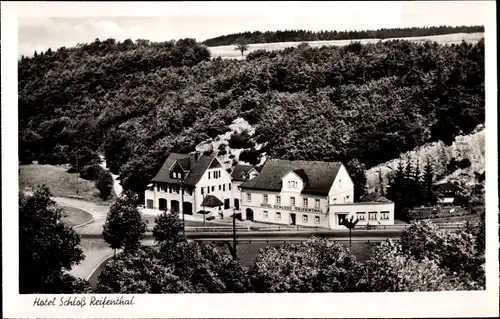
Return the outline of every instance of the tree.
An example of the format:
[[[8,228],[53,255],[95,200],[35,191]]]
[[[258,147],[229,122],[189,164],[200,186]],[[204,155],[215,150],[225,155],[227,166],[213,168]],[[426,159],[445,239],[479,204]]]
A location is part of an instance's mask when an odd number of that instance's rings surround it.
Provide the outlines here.
[[[450,277],[441,269],[436,261],[426,258],[419,260],[410,255],[404,254],[400,244],[394,243],[390,241],[386,241],[376,248],[368,262],[366,264],[363,275],[358,283],[358,289],[367,292],[404,292],[427,291],[460,290],[465,288],[454,278]]]
[[[249,46],[248,45],[247,40],[243,38],[240,38],[236,40],[235,45],[236,45],[235,50],[241,52],[242,60],[243,58],[244,52],[247,51]]]
[[[472,231],[472,228],[461,228],[455,231],[447,231],[443,230],[428,220],[413,223],[401,236],[401,246],[404,254],[412,256],[417,262],[426,259],[434,261],[440,267],[451,276],[458,278],[463,285],[471,289],[479,289],[484,288],[484,251],[478,250],[478,246],[477,242],[481,243],[480,231]]]
[[[108,199],[111,195],[113,188],[114,181],[110,173],[106,171],[101,174],[99,174],[96,181],[95,182],[96,187],[100,192],[100,197],[104,200]]]
[[[96,293],[128,293],[132,294],[149,293],[192,293],[195,291],[188,281],[174,274],[174,268],[163,263],[157,250],[151,247],[143,247],[133,252],[125,252],[107,263],[104,269],[98,278],[98,282],[96,288]]]
[[[176,244],[185,240],[182,234],[183,229],[183,225],[180,219],[178,214],[174,213],[170,213],[170,214],[165,211],[155,218],[155,222],[156,224],[153,229],[153,235],[156,242],[161,243],[167,241],[171,243]]]
[[[37,188],[31,196],[19,192],[19,289],[21,294],[30,293],[52,294],[59,293],[80,293],[89,292],[89,284],[84,280],[78,279],[66,273],[75,265],[84,259],[83,251],[80,247],[80,238],[73,228],[62,221],[63,212],[51,199],[51,194],[46,184]]]
[[[357,159],[355,158],[346,163],[346,168],[354,184],[354,201],[359,201],[362,196],[365,195],[366,189],[366,166]]]
[[[384,179],[382,175],[381,169],[379,167],[378,177],[378,181],[380,193],[381,196],[385,196],[385,190]]]
[[[361,269],[354,256],[341,244],[324,239],[313,237],[304,243],[298,244],[286,244],[280,247],[269,246],[262,249],[256,258],[253,277],[254,286],[257,292],[341,292],[354,291]]]
[[[116,249],[123,248],[127,251],[132,251],[137,249],[140,245],[140,241],[146,231],[146,224],[141,215],[137,207],[137,196],[130,191],[125,191],[110,208],[110,209],[103,227],[103,235],[104,239],[116,253]]]
[[[428,156],[423,172],[423,189],[425,196],[425,201],[427,205],[435,205],[437,201],[437,197],[435,193],[433,191],[433,185],[435,176],[434,171],[434,169],[430,161],[430,159]]]
[[[98,280],[97,291],[101,293],[209,293],[246,292],[250,290],[250,283],[248,273],[245,267],[238,262],[233,261],[231,257],[210,245],[201,245],[195,242],[180,242],[176,243],[165,241],[160,243],[160,247],[142,247],[137,250],[123,253],[106,265]]]

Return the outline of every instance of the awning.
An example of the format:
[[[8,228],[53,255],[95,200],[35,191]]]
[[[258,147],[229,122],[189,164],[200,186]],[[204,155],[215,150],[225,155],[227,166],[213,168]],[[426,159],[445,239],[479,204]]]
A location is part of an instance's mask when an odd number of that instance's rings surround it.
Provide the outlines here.
[[[224,205],[224,203],[216,197],[212,195],[206,195],[202,203],[202,206],[205,207],[219,207]]]
[[[440,200],[440,203],[453,203],[454,199],[453,197],[449,198],[444,198]]]

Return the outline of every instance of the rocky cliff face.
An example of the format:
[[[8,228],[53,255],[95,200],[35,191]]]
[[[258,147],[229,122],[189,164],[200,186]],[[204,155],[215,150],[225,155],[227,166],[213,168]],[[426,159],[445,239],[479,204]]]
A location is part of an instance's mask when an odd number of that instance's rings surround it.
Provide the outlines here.
[[[371,193],[379,186],[379,171],[383,178],[384,185],[387,186],[387,180],[396,168],[401,160],[405,166],[410,160],[415,167],[418,159],[420,171],[422,171],[428,157],[434,167],[437,178],[436,182],[453,181],[457,181],[463,188],[471,188],[477,183],[475,175],[484,173],[485,169],[485,134],[484,125],[480,125],[469,135],[456,137],[455,141],[450,147],[441,142],[435,142],[418,148],[412,151],[403,154],[398,158],[372,168],[367,171],[367,187]],[[464,159],[470,160],[470,167],[463,168],[459,168],[452,172],[447,171],[447,167],[452,159],[458,162]]]
[[[218,136],[214,139],[207,140],[201,143],[196,146],[196,151],[202,153],[216,155],[219,160],[227,170],[230,169],[238,163],[243,164],[250,164],[240,160],[240,155],[244,150],[248,150],[252,148],[234,148],[229,147],[229,141],[233,134],[240,134],[245,131],[249,133],[250,136],[253,136],[255,132],[255,128],[250,125],[244,118],[236,118],[228,128],[227,132]],[[265,162],[265,154],[261,154],[259,166]],[[253,148],[258,150],[263,146],[260,144],[256,144]]]

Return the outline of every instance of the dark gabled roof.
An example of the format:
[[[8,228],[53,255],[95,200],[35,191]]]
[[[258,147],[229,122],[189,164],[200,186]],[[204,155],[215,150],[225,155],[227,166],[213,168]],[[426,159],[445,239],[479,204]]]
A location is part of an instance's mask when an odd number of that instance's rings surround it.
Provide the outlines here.
[[[187,156],[186,158],[179,158],[177,161],[184,171],[189,171],[190,169],[190,160]]]
[[[436,185],[435,186],[435,190],[438,192],[453,192],[461,190],[461,187],[451,182],[446,182]]]
[[[169,174],[171,166],[177,161],[185,170],[189,170],[189,173],[184,180],[184,184],[194,186],[196,185],[215,157],[203,155],[196,159],[196,156],[193,154],[188,154],[170,153],[168,157],[156,175],[152,180],[152,182],[161,182],[178,183],[180,180],[170,178],[170,174]]]
[[[238,164],[235,166],[234,166],[231,176],[232,180],[237,181],[246,181],[248,173],[253,169],[254,169],[254,167],[250,165],[246,165]]]
[[[290,161],[274,159],[268,159],[261,170],[260,175],[251,180],[244,182],[240,187],[246,189],[253,189],[275,191],[281,191],[282,185],[282,178],[291,171],[298,175],[305,181],[305,185],[302,191],[303,194],[318,195],[327,195],[342,165],[341,163],[337,162],[305,161]]]
[[[213,195],[206,195],[203,200],[202,205],[204,207],[212,207],[210,208],[222,206],[225,204],[222,201],[215,196]]]

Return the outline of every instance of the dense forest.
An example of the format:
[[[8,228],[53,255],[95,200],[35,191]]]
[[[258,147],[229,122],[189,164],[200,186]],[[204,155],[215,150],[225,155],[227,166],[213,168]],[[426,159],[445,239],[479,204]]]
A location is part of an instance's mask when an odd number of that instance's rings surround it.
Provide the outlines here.
[[[458,33],[469,33],[484,32],[484,26],[439,26],[435,27],[421,27],[381,29],[375,30],[329,31],[318,31],[318,32],[303,30],[283,30],[260,32],[260,31],[236,33],[208,39],[202,42],[209,47],[218,46],[231,45],[241,40],[247,43],[264,43],[287,42],[319,41],[342,40],[377,39],[400,38],[439,35]]]
[[[441,140],[449,144],[459,134],[469,134],[479,123],[484,123],[485,111],[484,76],[484,42],[443,45],[434,42],[414,43],[402,40],[393,40],[364,45],[355,42],[343,47],[311,48],[306,44],[280,51],[257,51],[250,53],[245,61],[211,59],[209,49],[192,39],[155,43],[144,40],[118,42],[112,39],[101,41],[97,39],[93,43],[36,53],[32,58],[22,57],[19,61],[19,163],[30,163],[41,158],[46,163],[72,162],[75,153],[81,158],[95,158],[92,154],[103,153],[113,173],[119,174],[124,188],[141,193],[171,151],[190,152],[201,142],[228,131],[228,125],[238,118],[243,118],[256,128],[251,145],[264,144],[260,151],[273,157],[285,159],[360,161],[368,168],[396,157],[400,154],[428,142]]]

